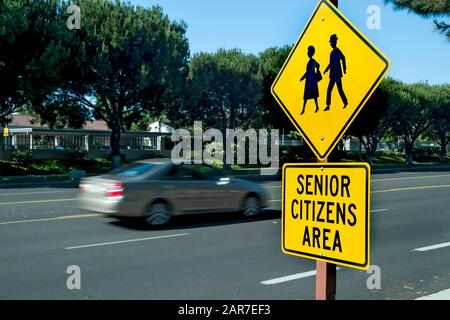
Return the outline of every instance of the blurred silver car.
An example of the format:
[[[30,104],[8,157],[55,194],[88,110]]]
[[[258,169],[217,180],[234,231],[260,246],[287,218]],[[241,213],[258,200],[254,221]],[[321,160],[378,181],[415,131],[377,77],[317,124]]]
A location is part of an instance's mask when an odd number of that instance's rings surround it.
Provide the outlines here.
[[[172,216],[195,213],[225,212],[242,211],[245,216],[252,216],[258,214],[262,208],[267,207],[267,194],[261,186],[252,182],[227,176],[224,172],[208,165],[174,165],[170,159],[140,161],[120,168],[107,174],[96,177],[82,179],[79,186],[80,190],[78,201],[80,208],[89,211],[96,212],[118,217],[142,217],[145,222],[150,225],[159,225],[167,223]]]

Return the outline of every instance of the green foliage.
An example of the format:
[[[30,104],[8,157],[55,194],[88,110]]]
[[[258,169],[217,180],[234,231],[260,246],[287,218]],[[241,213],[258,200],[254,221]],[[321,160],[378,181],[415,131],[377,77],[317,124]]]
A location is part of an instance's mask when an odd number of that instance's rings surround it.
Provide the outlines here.
[[[66,25],[67,17],[63,8],[65,2],[56,0],[46,1],[12,0],[0,1],[0,81],[3,85],[0,89],[0,123],[4,123],[9,115],[26,107],[30,109],[37,107],[43,122],[47,122],[52,126],[64,126],[68,124],[74,127],[80,127],[89,115],[89,109],[77,103],[61,99],[62,88],[69,85],[72,78],[79,78],[81,71],[87,68],[82,66],[77,58],[83,55],[82,45],[75,38],[75,33],[68,32]]]
[[[80,149],[75,149],[71,150],[67,150],[64,152],[64,156],[69,159],[73,159],[80,160],[85,158],[87,154],[88,153],[84,150]]]
[[[405,161],[412,165],[413,155],[426,158],[419,150],[414,149],[414,143],[420,137],[425,137],[434,141],[438,141],[444,146],[441,151],[441,158],[445,160],[446,146],[449,141],[446,134],[450,131],[450,91],[448,85],[429,85],[424,83],[408,84],[389,78],[382,82],[361,113],[347,132],[348,135],[358,137],[365,148],[367,162],[378,161],[375,154],[379,143],[382,140],[393,142],[397,137],[401,137],[402,141],[401,151],[405,151]]]
[[[368,101],[361,112],[357,117],[348,130],[346,134],[357,137],[363,145],[366,152],[366,159],[370,164],[378,146],[379,142],[386,132],[389,126],[385,116],[389,106],[389,94],[388,90],[393,83],[393,79],[388,79],[383,81]]]
[[[301,145],[303,146],[284,147],[280,147],[280,165],[285,163],[302,162],[313,162],[317,161],[315,156],[311,150],[307,145]]]
[[[11,156],[11,160],[18,165],[22,167],[26,167],[30,165],[32,161],[33,157],[32,152],[28,150],[17,150],[13,152]]]
[[[413,148],[415,141],[432,125],[432,115],[435,109],[433,94],[429,85],[423,83],[419,83],[408,85],[396,81],[391,83],[389,90],[389,108],[386,114],[386,117],[391,133],[402,138],[405,149],[405,160],[407,164],[412,164],[413,156]]]
[[[405,159],[403,154],[404,153],[393,150],[395,151],[382,151],[376,152],[374,157],[373,160],[373,164],[399,164],[404,163]]]
[[[73,159],[51,160],[27,160],[25,165],[15,160],[11,161],[0,161],[0,176],[31,175],[60,174],[66,174],[72,170],[83,170],[89,173],[95,173],[95,174],[108,172],[111,168],[111,162],[106,159],[100,158],[93,159]]]
[[[280,48],[270,48],[261,53],[259,57],[258,77],[262,79],[263,91],[263,96],[261,104],[266,111],[264,115],[264,121],[274,127],[280,129],[284,128],[287,132],[292,131],[296,131],[295,127],[291,123],[284,112],[280,107],[278,103],[274,98],[271,92],[271,87],[288,56],[292,48],[291,46],[285,46]]]
[[[414,147],[414,154],[415,160],[422,162],[428,162],[426,161],[432,162],[439,161],[439,157],[440,149],[439,147]]]
[[[450,16],[450,0],[385,0],[385,3],[389,3],[393,4],[394,8],[401,10],[406,10],[410,11],[427,18],[430,17],[435,17]],[[446,35],[448,40],[450,40],[450,24],[444,21],[439,21],[436,18],[434,21],[437,31],[441,33]]]
[[[164,109],[179,103],[187,72],[189,52],[188,41],[185,35],[186,25],[182,22],[171,22],[159,6],[144,8],[120,1],[100,0],[78,0],[82,15],[82,30],[68,30],[66,24],[67,16],[66,9],[72,2],[60,0],[39,1],[19,0],[5,0],[0,3],[0,78],[2,85],[0,89],[0,122],[5,122],[7,116],[22,106],[29,106],[39,118],[53,127],[81,127],[85,120],[92,117],[105,120],[112,130],[112,152],[116,155],[120,153],[120,132],[146,114],[158,115]]]
[[[89,75],[80,81],[80,88],[87,89],[71,93],[79,98],[87,94],[93,96],[96,102],[93,108],[95,117],[106,121],[112,130],[111,142],[113,155],[120,154],[120,134],[123,129],[139,119],[146,113],[158,114],[165,108],[175,103],[180,95],[187,72],[187,61],[189,53],[187,37],[185,36],[186,26],[183,22],[171,22],[159,6],[154,6],[148,9],[117,1],[113,2],[105,0],[84,0],[79,3],[83,16],[82,32],[78,35],[89,53],[84,62],[90,69]]]
[[[446,14],[450,13],[450,1],[446,0],[385,0],[385,2],[393,4],[395,8],[400,9],[404,9],[412,11],[417,14],[425,16],[429,16],[442,14]]]
[[[433,112],[431,113],[432,123],[431,127],[425,132],[427,138],[433,141],[446,146],[448,142],[448,136],[450,132],[450,85],[443,85],[441,86],[431,86],[429,89],[430,99],[434,106]]]
[[[212,127],[222,129],[255,126],[261,125],[260,120],[261,109],[257,106],[262,96],[261,83],[257,76],[258,60],[254,55],[247,55],[238,50],[218,50],[215,54],[203,53],[195,55],[190,62],[190,69],[187,87],[188,87],[189,97],[184,108],[180,109],[180,116],[184,114],[184,120],[188,123],[195,120],[202,121],[206,127]]]
[[[44,160],[46,161],[41,161],[34,163],[33,167],[29,170],[30,174],[32,174],[32,172],[36,174],[61,174],[66,173],[67,168],[61,160]]]

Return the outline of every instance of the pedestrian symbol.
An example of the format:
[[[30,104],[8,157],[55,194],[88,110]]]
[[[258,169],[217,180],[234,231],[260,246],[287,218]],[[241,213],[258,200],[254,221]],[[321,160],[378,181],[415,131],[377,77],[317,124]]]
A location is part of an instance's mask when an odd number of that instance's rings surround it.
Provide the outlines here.
[[[330,70],[330,80],[328,85],[327,94],[327,106],[325,110],[326,111],[330,110],[331,100],[331,96],[334,86],[337,85],[340,96],[344,105],[344,109],[348,104],[347,99],[343,89],[342,82],[343,73],[346,74],[346,60],[343,54],[337,46],[338,39],[336,34],[332,34],[330,38],[330,43],[333,49],[330,56],[330,62],[328,66],[324,71],[325,75]]]
[[[301,114],[304,114],[306,106],[307,100],[314,99],[315,104],[316,108],[316,113],[319,111],[318,100],[319,95],[318,82],[322,80],[322,77],[320,73],[320,66],[317,61],[312,58],[314,56],[315,50],[314,46],[308,46],[308,56],[310,59],[307,65],[306,72],[300,80],[302,81],[306,79],[304,94],[304,103],[303,108]]]
[[[276,79],[272,87],[272,93],[277,101],[319,159],[326,159],[389,70],[390,62],[336,7],[326,0],[320,0],[314,12]]]

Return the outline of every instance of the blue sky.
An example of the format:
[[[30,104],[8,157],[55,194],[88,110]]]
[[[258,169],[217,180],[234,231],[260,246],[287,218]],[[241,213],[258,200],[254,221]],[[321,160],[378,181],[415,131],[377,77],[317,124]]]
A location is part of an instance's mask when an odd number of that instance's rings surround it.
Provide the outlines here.
[[[297,39],[316,5],[316,0],[130,0],[134,4],[139,4],[147,7],[156,4],[160,5],[172,20],[184,20],[188,26],[187,34],[192,54],[203,51],[213,52],[220,48],[238,48],[247,53],[258,53],[269,47],[293,44]],[[450,43],[444,36],[434,32],[434,25],[432,21],[404,11],[393,11],[391,6],[385,6],[383,0],[340,0],[339,9],[378,47],[391,59],[392,66],[390,76],[408,82],[427,81],[431,83],[450,83]],[[368,16],[366,12],[368,5],[378,5],[381,9],[381,30],[369,30],[366,25]]]

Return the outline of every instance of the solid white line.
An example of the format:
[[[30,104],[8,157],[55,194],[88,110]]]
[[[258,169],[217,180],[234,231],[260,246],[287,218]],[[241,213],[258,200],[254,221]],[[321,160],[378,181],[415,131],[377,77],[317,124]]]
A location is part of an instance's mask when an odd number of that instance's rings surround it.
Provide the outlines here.
[[[135,239],[126,240],[109,242],[93,244],[77,246],[69,247],[64,248],[67,250],[69,250],[85,248],[95,247],[111,245],[127,243],[138,242],[150,240],[161,239],[175,237],[185,236],[189,235],[188,233],[185,233],[181,234],[177,234],[161,236],[152,237]]]
[[[43,191],[41,192],[30,192],[12,193],[8,193],[0,194],[0,196],[8,196],[25,195],[42,194],[51,194],[56,193],[71,192],[69,191]]]
[[[450,300],[450,289],[446,289],[448,290],[444,290],[437,293],[426,296],[420,297],[414,300]]]
[[[277,278],[269,280],[263,281],[262,280],[261,284],[266,285],[272,285],[281,283],[295,280],[308,277],[314,276],[316,275],[316,271],[314,270],[315,271],[310,271],[291,275]]]
[[[411,251],[417,251],[424,252],[428,251],[442,248],[450,246],[450,242],[445,242],[447,243],[443,243],[429,246],[425,247],[417,248]]]
[[[300,279],[309,277],[317,275],[316,274],[316,269],[312,271],[304,272],[277,278],[269,280],[263,281],[262,280],[261,284],[266,285],[272,285],[286,282]],[[341,268],[337,267],[337,271]]]

